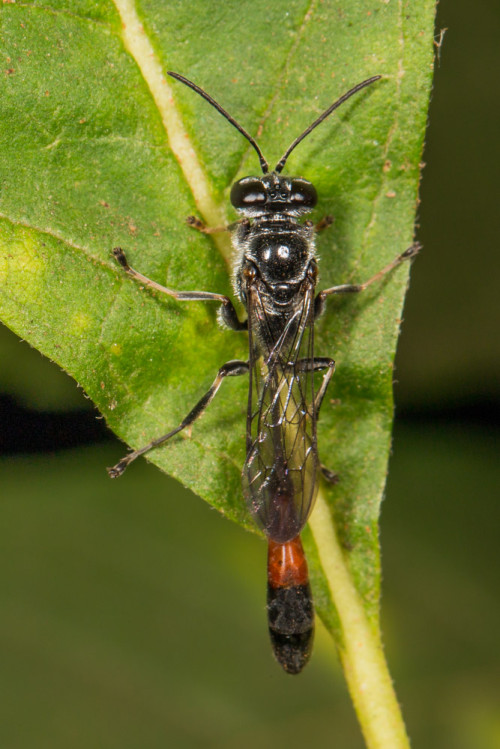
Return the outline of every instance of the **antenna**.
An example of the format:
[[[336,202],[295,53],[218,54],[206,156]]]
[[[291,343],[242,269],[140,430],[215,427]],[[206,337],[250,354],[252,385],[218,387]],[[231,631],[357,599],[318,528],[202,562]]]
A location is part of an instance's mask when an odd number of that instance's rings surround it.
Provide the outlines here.
[[[263,174],[267,174],[269,171],[269,166],[256,142],[239,124],[236,120],[232,117],[208,94],[198,86],[183,76],[171,71],[167,71],[168,75],[178,80],[196,92],[201,96],[209,103],[227,120],[248,140],[258,154],[260,164]]]
[[[351,89],[336,101],[326,110],[296,139],[294,141],[281,158],[276,166],[274,171],[277,173],[281,172],[290,154],[301,141],[336,109],[354,94],[363,88],[380,79],[381,75],[376,75],[362,82]]]

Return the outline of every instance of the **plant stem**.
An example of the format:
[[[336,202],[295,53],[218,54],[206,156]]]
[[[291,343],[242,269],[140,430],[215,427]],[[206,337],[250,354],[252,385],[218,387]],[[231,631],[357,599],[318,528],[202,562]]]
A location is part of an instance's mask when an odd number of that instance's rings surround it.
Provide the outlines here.
[[[315,509],[309,522],[318,550],[321,561],[340,620],[344,641],[337,644],[340,657],[350,693],[358,716],[368,749],[409,749],[410,745],[385,658],[379,634],[369,624],[358,592],[355,587],[336,534],[330,510],[320,489]]]

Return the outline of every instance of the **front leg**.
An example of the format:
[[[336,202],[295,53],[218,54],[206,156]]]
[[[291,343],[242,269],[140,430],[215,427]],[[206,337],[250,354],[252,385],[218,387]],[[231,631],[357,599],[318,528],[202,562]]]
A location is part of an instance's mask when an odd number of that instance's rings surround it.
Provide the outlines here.
[[[314,229],[315,232],[318,233],[326,229],[332,225],[334,221],[333,215],[327,214],[315,224]]]
[[[315,225],[312,221],[308,220],[304,222],[303,226],[310,230],[312,234],[313,233],[318,233],[326,229],[332,225],[334,221],[333,215],[327,215],[323,216]]]
[[[250,225],[249,219],[245,218],[240,219],[230,224],[224,226],[208,227],[205,223],[195,216],[191,215],[186,218],[186,223],[191,227],[204,234],[212,234],[226,231],[231,232],[235,231],[238,240],[242,241],[248,233]]]
[[[186,223],[191,227],[204,234],[209,234],[229,231],[230,232],[236,228],[242,221],[242,220],[237,221],[227,225],[214,227],[209,227],[202,221],[194,215],[191,215],[186,218]]]

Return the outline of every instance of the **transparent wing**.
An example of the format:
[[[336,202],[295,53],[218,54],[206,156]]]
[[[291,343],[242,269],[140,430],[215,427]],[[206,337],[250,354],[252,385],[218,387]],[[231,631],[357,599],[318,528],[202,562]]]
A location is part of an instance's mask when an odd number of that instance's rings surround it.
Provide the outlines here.
[[[314,289],[311,283],[294,307],[285,314],[274,306],[270,308],[256,286],[249,287],[247,296],[249,319],[250,357],[250,385],[247,427],[247,457],[243,471],[243,488],[250,511],[267,536],[279,543],[284,543],[298,535],[304,526],[312,509],[317,489],[318,460],[316,442],[316,417],[314,403],[313,356]]]

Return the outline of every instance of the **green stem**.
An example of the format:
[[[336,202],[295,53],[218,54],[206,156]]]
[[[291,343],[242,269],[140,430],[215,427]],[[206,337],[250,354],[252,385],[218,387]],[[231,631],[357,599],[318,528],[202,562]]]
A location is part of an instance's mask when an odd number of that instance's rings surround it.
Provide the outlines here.
[[[379,634],[369,624],[358,592],[355,587],[335,531],[330,510],[320,489],[315,509],[309,523],[316,542],[320,558],[340,620],[344,640],[338,648],[348,686],[368,749],[409,749],[409,742],[384,655]]]

